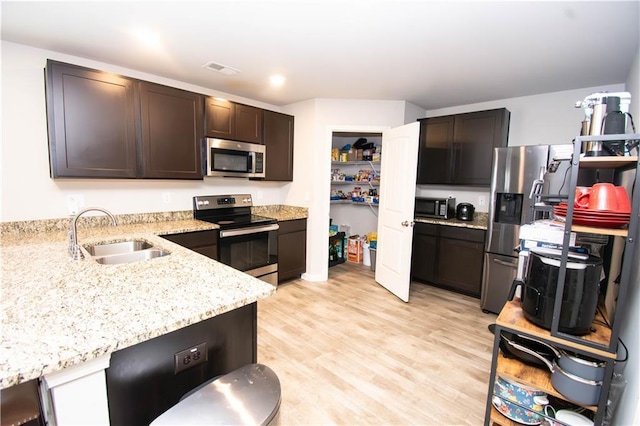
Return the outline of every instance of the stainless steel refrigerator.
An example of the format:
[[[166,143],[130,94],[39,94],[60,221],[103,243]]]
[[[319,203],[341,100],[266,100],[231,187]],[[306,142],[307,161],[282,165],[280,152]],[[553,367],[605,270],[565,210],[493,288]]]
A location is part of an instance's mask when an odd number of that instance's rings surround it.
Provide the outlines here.
[[[566,197],[570,179],[570,164],[569,159],[572,145],[537,145],[500,148],[495,148],[493,160],[488,226],[485,247],[485,253],[481,299],[481,307],[483,311],[497,313],[503,308],[513,281],[517,277],[518,265],[519,230],[521,225],[531,222],[534,218],[533,206],[535,202],[545,203],[543,194],[554,195],[559,199]]]

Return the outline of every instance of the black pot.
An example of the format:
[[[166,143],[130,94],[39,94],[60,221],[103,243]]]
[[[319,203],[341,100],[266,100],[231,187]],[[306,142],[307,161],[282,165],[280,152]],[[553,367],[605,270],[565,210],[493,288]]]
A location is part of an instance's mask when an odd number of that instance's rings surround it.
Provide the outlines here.
[[[464,221],[473,221],[474,216],[475,208],[472,204],[468,203],[461,203],[457,205],[456,211],[456,215],[457,219]]]
[[[602,259],[591,256],[585,256],[579,259],[570,258],[567,263],[565,277],[565,285],[558,329],[562,332],[578,335],[590,334],[595,314],[599,291],[599,284],[602,267]],[[529,262],[525,280],[514,280],[509,299],[512,299],[518,285],[522,285],[522,308],[524,317],[529,321],[545,329],[550,329],[553,317],[553,312],[560,265],[559,255],[543,252],[537,252],[531,248]]]

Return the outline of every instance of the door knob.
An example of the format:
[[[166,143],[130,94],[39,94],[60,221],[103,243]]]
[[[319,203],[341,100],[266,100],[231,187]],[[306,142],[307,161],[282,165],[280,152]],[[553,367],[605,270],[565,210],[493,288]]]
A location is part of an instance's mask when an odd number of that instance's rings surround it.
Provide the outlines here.
[[[413,226],[414,224],[413,220],[412,222],[406,221],[404,221],[400,224],[404,227],[405,227]]]

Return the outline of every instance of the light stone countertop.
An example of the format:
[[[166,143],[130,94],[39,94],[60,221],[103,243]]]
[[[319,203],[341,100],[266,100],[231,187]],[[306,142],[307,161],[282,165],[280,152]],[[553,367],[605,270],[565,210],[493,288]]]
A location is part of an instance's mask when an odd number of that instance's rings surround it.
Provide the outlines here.
[[[136,239],[143,240],[170,252],[168,256],[122,265],[100,265],[85,252],[85,260],[73,261],[67,251],[66,231],[52,221],[46,225],[47,232],[35,232],[33,222],[4,223],[0,249],[1,295],[2,315],[1,319],[0,388],[4,388],[66,368],[187,326],[251,303],[276,293],[274,287],[241,272],[159,237],[166,234],[215,229],[215,225],[191,219],[185,214],[179,217],[149,217],[150,223],[129,223],[125,219],[123,225],[82,228],[79,220],[78,239],[80,245]],[[15,224],[22,224],[27,228],[15,230]],[[69,219],[60,219],[63,225],[69,223]]]
[[[421,218],[417,217],[413,220],[417,222],[458,227],[469,228],[474,229],[487,230],[488,222],[488,213],[480,213],[476,212],[474,215],[474,221],[462,221],[455,218],[449,219]]]
[[[300,207],[283,205],[272,205],[268,206],[252,206],[252,213],[254,214],[264,216],[280,221],[284,221],[300,219],[304,219],[308,217],[308,209],[304,207]]]

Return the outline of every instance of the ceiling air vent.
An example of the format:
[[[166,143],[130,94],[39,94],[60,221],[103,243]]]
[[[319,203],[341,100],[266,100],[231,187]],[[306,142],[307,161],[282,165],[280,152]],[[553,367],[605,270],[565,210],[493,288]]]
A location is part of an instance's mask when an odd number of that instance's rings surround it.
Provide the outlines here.
[[[237,69],[211,61],[207,63],[202,67],[227,75],[236,75],[240,73],[241,71]]]

